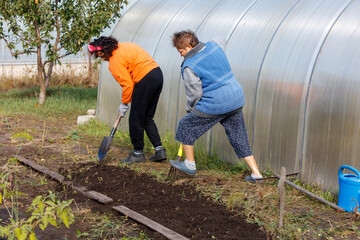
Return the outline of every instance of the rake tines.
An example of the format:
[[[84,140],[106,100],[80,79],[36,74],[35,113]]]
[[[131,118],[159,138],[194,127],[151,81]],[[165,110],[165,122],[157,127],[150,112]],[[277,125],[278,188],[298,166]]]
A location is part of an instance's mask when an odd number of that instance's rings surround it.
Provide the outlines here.
[[[177,170],[177,169],[172,166],[171,166],[167,177],[166,180],[167,182],[168,180],[170,184],[173,184],[176,180],[178,171]]]
[[[175,182],[177,177],[178,171],[175,167],[171,166],[170,170],[169,171],[168,175],[166,179],[166,181],[169,181],[171,185],[172,184]],[[183,154],[183,146],[181,142],[179,148],[178,153],[176,159],[176,161],[180,161]]]

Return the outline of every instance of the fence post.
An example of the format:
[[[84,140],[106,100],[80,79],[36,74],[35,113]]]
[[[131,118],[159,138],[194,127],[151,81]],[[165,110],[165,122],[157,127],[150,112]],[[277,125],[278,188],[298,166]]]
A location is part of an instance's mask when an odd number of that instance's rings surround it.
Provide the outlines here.
[[[284,213],[285,197],[285,189],[284,185],[286,177],[286,169],[287,168],[283,167],[281,169],[281,174],[280,179],[278,184],[279,194],[280,201],[279,218],[279,222],[278,227],[281,228],[283,227],[283,217]]]

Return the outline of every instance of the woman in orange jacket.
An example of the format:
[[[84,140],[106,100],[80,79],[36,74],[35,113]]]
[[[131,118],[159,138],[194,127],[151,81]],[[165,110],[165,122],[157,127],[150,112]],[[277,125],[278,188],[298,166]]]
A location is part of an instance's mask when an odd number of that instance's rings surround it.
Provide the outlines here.
[[[128,42],[124,43],[119,43],[115,38],[102,36],[89,44],[88,49],[90,54],[109,62],[109,69],[115,79],[122,88],[122,97],[119,109],[120,114],[124,117],[129,108],[128,104],[131,102],[131,106],[129,120],[130,137],[134,148],[134,152],[130,152],[129,157],[122,162],[127,164],[131,164],[135,162],[145,162],[146,160],[143,152],[144,142],[144,130],[155,149],[155,154],[148,159],[151,161],[162,161],[167,159],[165,147],[163,148],[156,124],[153,119],[163,84],[163,77],[162,72],[158,65],[148,53],[137,44]]]

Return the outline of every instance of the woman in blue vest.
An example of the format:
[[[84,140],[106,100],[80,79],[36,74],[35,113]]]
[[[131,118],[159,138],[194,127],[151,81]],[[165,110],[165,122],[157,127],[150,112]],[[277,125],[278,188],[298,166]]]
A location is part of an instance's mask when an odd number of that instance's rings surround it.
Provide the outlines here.
[[[216,42],[201,43],[193,32],[189,30],[174,33],[172,41],[173,45],[184,59],[181,68],[181,72],[187,97],[186,110],[189,113],[180,120],[176,133],[175,139],[182,143],[186,159],[183,161],[169,160],[170,164],[177,169],[190,175],[195,175],[196,171],[196,167],[194,155],[194,142],[206,132],[219,122],[224,127],[229,140],[236,153],[238,158],[243,158],[252,170],[251,176],[246,176],[246,180],[254,182],[262,177],[250,148],[242,112],[242,108],[245,102],[243,90],[233,73],[223,49]]]

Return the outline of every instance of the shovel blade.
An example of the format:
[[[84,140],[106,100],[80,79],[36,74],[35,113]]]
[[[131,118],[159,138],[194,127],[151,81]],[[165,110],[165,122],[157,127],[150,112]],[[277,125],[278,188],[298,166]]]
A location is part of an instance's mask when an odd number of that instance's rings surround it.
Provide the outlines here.
[[[103,139],[98,151],[98,159],[101,163],[105,157],[107,153],[110,148],[113,138],[114,137],[109,136],[105,136],[104,139]]]

